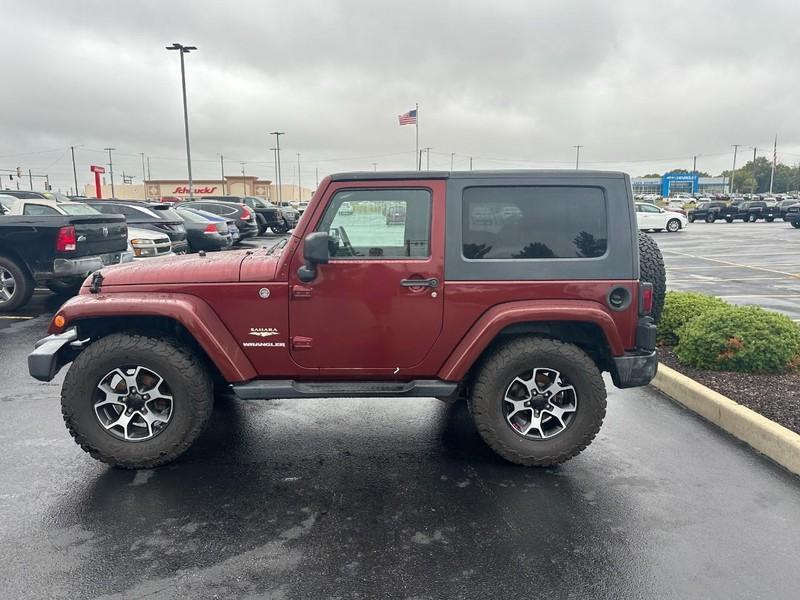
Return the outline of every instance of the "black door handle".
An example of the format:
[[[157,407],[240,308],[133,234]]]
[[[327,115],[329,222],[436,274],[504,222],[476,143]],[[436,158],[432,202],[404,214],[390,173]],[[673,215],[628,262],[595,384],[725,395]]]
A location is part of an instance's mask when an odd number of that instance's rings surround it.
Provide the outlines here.
[[[427,287],[434,288],[438,287],[439,283],[438,279],[434,278],[427,279],[401,279],[400,284],[404,287]]]

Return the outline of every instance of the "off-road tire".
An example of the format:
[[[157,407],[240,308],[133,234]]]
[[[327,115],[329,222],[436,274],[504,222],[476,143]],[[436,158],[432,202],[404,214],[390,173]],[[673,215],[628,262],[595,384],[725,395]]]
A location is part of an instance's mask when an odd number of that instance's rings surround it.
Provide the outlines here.
[[[638,238],[640,273],[640,281],[652,283],[654,292],[652,314],[653,320],[658,323],[662,314],[666,291],[666,279],[665,268],[662,253],[653,238],[642,232],[638,232]]]
[[[520,337],[494,349],[480,366],[473,384],[469,405],[476,426],[483,440],[499,455],[509,461],[520,465],[545,467],[563,463],[583,451],[592,441],[600,429],[606,411],[606,391],[600,371],[586,353],[576,346],[556,340],[532,337]],[[553,368],[565,375],[576,390],[578,401],[575,417],[564,430],[551,438],[534,440],[527,439],[512,429],[503,413],[503,400],[506,389],[517,375],[534,367]]]
[[[0,300],[0,311],[4,312],[15,310],[27,304],[34,292],[35,282],[25,268],[22,267],[9,257],[0,255],[0,267],[9,271],[14,279],[14,284],[15,288],[14,292],[7,301]]]
[[[174,340],[164,340],[133,333],[115,333],[97,340],[80,353],[71,366],[63,384],[61,397],[62,413],[67,429],[82,449],[94,458],[119,468],[132,469],[153,468],[173,461],[189,448],[205,427],[213,409],[213,386],[206,367],[200,359]],[[118,439],[102,428],[95,414],[92,400],[95,387],[108,372],[124,364],[136,364],[152,369],[161,375],[169,385],[174,398],[173,414],[167,426],[156,436],[148,440],[132,442]]]

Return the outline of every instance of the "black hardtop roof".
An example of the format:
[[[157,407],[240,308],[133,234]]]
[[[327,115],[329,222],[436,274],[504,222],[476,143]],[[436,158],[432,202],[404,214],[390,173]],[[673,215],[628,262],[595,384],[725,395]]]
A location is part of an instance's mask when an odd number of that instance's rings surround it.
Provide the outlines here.
[[[528,177],[532,178],[563,178],[567,179],[598,178],[624,178],[627,174],[617,171],[583,170],[574,170],[566,169],[550,170],[523,169],[519,170],[484,170],[462,171],[390,171],[380,172],[368,171],[335,173],[330,176],[332,181],[349,181],[356,180],[360,181],[403,180],[451,179],[511,178],[516,179]]]

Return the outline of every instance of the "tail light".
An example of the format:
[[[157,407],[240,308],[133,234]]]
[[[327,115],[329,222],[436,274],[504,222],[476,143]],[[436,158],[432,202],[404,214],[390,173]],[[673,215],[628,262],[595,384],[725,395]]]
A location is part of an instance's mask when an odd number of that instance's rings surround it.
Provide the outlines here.
[[[241,218],[244,220],[249,220],[251,217],[251,213],[247,208],[243,208],[242,211]]]
[[[56,240],[56,252],[62,253],[75,251],[77,242],[76,232],[74,226],[66,226],[59,229]]]
[[[204,229],[204,234],[214,234],[218,233],[217,226],[213,223],[208,223]]]
[[[641,315],[648,315],[652,313],[654,295],[653,284],[646,282],[640,282],[639,311]]]

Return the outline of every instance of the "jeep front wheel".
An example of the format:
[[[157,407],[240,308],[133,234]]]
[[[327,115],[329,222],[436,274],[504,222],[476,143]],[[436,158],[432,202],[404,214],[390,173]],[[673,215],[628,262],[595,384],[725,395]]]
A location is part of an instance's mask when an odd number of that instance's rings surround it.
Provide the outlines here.
[[[600,372],[588,355],[574,345],[554,340],[527,337],[516,339],[494,350],[481,367],[475,379],[470,405],[475,424],[484,441],[498,454],[509,461],[526,466],[548,466],[561,463],[577,455],[590,444],[599,430],[605,415],[606,391]]]
[[[89,345],[74,361],[64,381],[61,399],[63,416],[68,430],[78,444],[94,458],[117,467],[128,468],[152,468],[172,461],[188,449],[205,427],[213,406],[212,382],[199,359],[174,340],[168,341],[136,334],[112,334]]]

